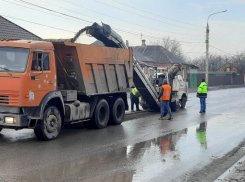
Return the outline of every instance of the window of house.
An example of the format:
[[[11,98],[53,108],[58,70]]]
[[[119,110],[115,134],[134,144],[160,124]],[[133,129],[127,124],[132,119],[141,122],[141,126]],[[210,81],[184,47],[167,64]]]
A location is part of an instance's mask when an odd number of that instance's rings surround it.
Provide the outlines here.
[[[45,71],[50,70],[49,61],[49,54],[47,53],[40,53],[34,52],[33,54],[32,65],[31,70],[34,71]]]
[[[226,72],[230,72],[231,68],[230,70],[230,67],[227,67],[226,70]]]

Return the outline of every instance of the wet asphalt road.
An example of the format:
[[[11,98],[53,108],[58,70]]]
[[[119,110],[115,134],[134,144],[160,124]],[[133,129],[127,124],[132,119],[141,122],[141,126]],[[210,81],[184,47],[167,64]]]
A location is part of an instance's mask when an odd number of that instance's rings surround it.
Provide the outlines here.
[[[214,160],[223,156],[232,150],[245,140],[245,97],[245,88],[236,88],[209,92],[207,103],[207,113],[203,114],[199,114],[199,100],[195,97],[195,93],[189,94],[189,100],[186,109],[175,112],[173,121],[163,120],[158,120],[160,114],[145,112],[126,116],[125,121],[121,126],[110,126],[102,130],[89,130],[85,129],[81,126],[73,126],[64,129],[58,139],[48,142],[41,142],[36,139],[32,130],[22,130],[18,131],[10,130],[3,130],[0,136],[0,157],[1,161],[0,170],[0,181],[83,181],[87,182],[100,181],[188,181],[188,177],[212,162]]]

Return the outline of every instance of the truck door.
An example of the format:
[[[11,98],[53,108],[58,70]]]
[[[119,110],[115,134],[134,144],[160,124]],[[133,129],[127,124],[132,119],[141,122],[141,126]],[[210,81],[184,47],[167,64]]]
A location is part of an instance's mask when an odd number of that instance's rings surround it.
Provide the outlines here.
[[[30,74],[30,83],[29,100],[32,104],[30,105],[34,106],[38,106],[46,94],[54,90],[56,90],[56,71],[54,63],[50,64],[51,63],[50,59],[52,52],[33,52],[32,57],[31,69]]]

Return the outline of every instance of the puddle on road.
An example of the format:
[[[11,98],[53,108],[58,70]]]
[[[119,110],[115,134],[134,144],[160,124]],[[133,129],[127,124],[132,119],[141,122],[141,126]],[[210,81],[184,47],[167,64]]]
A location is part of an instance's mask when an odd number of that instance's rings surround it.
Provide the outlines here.
[[[210,121],[175,132],[153,139],[111,151],[75,159],[71,159],[64,163],[47,168],[43,170],[33,171],[21,178],[19,177],[15,179],[20,182],[23,178],[24,181],[82,181],[86,182],[95,181],[164,181],[169,181],[181,176],[191,171],[200,169],[204,166],[208,164],[213,160],[224,155],[235,147],[244,140],[245,124],[244,122],[233,119],[240,117],[231,113],[213,118]]]

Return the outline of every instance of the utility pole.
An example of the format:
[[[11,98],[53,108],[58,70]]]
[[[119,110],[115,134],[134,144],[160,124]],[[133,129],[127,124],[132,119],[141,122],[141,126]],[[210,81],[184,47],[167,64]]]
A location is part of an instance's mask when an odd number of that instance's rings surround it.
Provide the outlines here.
[[[205,70],[205,80],[208,85],[209,68],[209,26],[207,22],[206,33],[206,55],[205,68],[206,72]]]
[[[215,13],[214,13],[208,16],[207,22],[206,33],[206,53],[205,68],[205,80],[208,85],[209,68],[209,28],[208,21],[210,17],[211,16],[215,14],[226,12],[227,10],[223,11]]]

